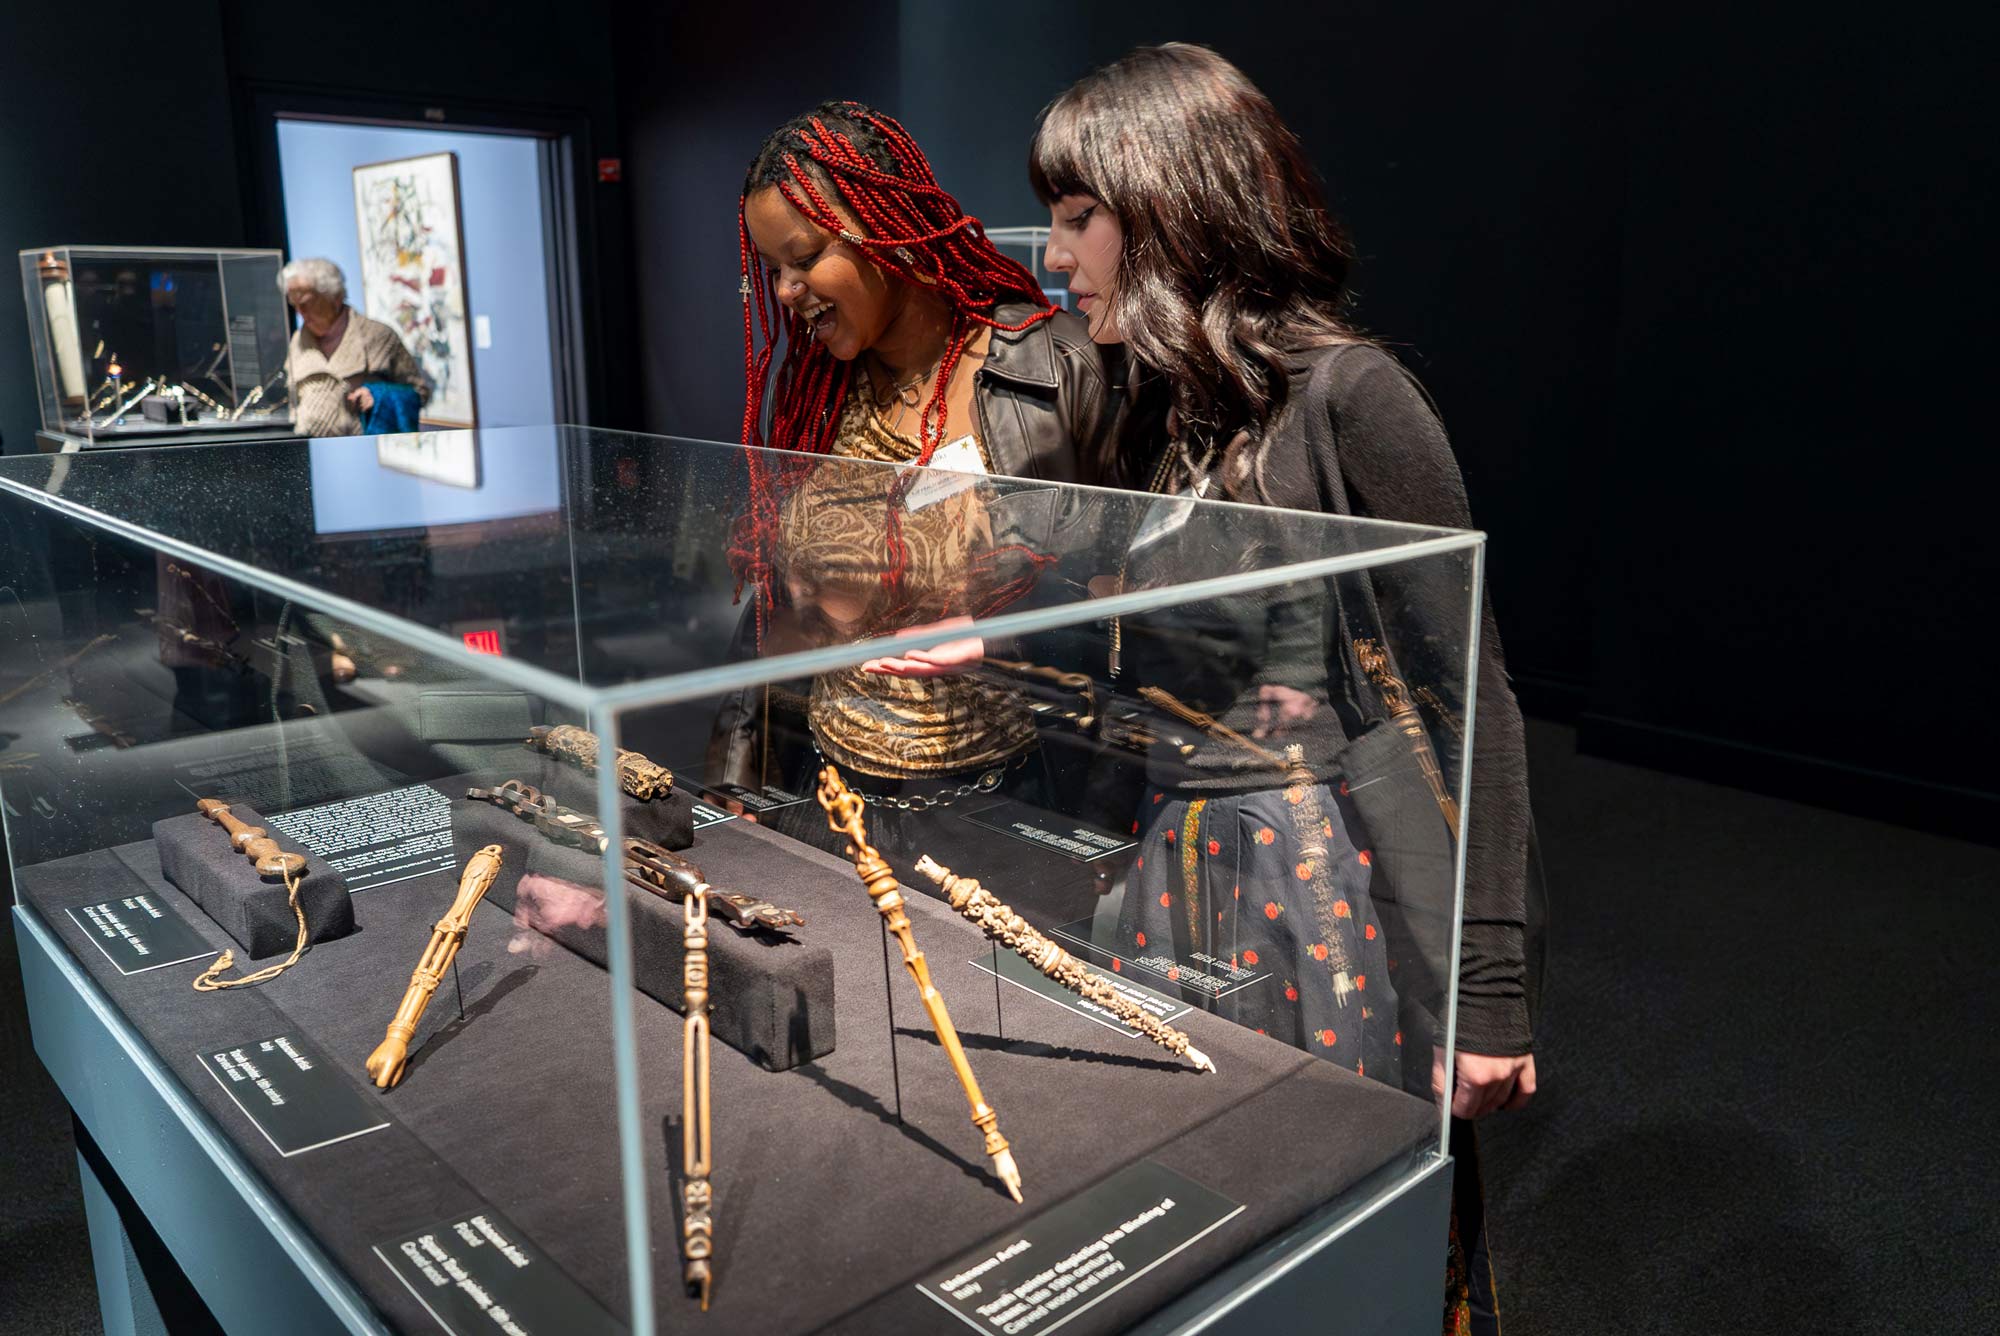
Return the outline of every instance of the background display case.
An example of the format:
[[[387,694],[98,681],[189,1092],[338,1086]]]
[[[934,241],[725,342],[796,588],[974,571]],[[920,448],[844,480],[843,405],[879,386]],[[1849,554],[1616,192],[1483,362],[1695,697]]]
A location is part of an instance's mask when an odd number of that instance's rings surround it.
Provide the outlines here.
[[[365,1331],[1178,1330],[1314,1317],[1323,1327],[1414,1331],[1436,1323],[1445,1256],[1445,1114],[1430,1073],[1451,1032],[1481,535],[571,428],[514,428],[357,439],[0,460],[0,564],[0,780],[35,1043],[96,1149],[227,1328]],[[584,767],[571,726],[645,759]],[[458,949],[414,1019],[407,990],[449,942]],[[201,799],[261,833],[234,840]],[[481,898],[465,877],[499,859]]]
[[[293,418],[284,370],[291,324],[278,279],[283,260],[281,251],[60,245],[23,250],[19,253],[43,431],[93,445],[290,429]]]

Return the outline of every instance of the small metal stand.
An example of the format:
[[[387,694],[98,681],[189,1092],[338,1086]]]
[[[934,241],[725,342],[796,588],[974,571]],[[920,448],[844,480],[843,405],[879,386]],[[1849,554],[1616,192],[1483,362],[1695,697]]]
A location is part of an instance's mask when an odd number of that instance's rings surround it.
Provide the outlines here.
[[[889,1040],[891,1057],[896,1119],[899,1126],[904,1125],[900,1088],[900,1076],[897,1052],[897,1035],[894,1017],[894,984],[891,969],[889,941],[886,920],[880,922],[885,983],[885,996],[888,1008]]]

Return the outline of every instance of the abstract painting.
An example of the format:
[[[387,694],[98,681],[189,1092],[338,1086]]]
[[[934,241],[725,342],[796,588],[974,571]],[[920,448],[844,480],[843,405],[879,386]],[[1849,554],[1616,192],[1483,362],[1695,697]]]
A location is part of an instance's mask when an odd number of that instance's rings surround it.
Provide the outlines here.
[[[432,396],[420,416],[425,426],[474,427],[477,420],[457,174],[457,154],[445,152],[353,168],[353,185],[360,246],[362,311],[396,329],[432,383]]]

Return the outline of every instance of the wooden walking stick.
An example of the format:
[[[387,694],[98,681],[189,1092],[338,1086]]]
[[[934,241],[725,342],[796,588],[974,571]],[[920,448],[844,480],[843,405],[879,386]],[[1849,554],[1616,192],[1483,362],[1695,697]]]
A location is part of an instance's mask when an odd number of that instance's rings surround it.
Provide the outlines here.
[[[383,1041],[365,1062],[366,1069],[380,1089],[395,1087],[404,1074],[409,1044],[429,1002],[464,941],[473,910],[496,879],[502,860],[502,845],[487,845],[466,861],[455,902],[437,924]]]
[[[985,1101],[940,993],[932,983],[924,955],[917,946],[895,875],[874,847],[867,842],[863,820],[864,801],[844,785],[836,769],[829,765],[821,771],[817,798],[826,813],[830,830],[848,837],[856,871],[883,920],[900,945],[907,970],[913,978],[939,1040],[947,1054],[971,1106],[971,1121],[980,1129],[995,1172],[1016,1202],[1022,1201],[1020,1173],[1005,1138],[997,1128],[997,1112]]]

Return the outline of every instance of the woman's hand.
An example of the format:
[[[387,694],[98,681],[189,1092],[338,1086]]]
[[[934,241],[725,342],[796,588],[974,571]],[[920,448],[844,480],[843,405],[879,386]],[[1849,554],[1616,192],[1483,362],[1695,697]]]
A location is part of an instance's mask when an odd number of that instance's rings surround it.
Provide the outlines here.
[[[1456,1079],[1452,1093],[1451,1112],[1454,1117],[1474,1121],[1496,1111],[1511,1111],[1525,1107],[1536,1091],[1536,1073],[1533,1054],[1510,1057],[1481,1055],[1460,1050],[1456,1055]],[[1432,1094],[1441,1094],[1444,1077],[1442,1052],[1434,1049]]]
[[[360,412],[365,413],[371,411],[375,401],[371,390],[365,385],[356,388],[346,396],[348,402]]]
[[[935,678],[959,673],[975,667],[984,660],[985,640],[977,635],[944,642],[926,649],[911,650],[900,656],[877,658],[866,661],[862,666],[864,672],[908,678]],[[908,628],[897,633],[898,638],[914,637],[957,626],[970,626],[974,623],[969,616],[957,616],[926,626]]]

